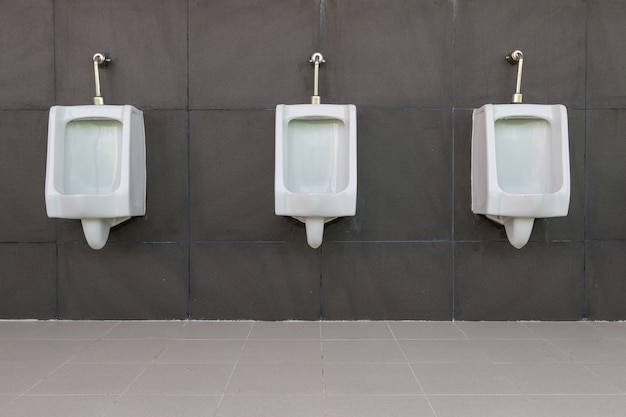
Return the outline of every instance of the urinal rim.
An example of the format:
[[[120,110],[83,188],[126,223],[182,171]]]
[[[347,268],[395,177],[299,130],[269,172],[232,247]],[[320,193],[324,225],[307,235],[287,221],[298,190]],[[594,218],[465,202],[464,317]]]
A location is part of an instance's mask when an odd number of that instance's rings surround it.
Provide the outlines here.
[[[275,169],[274,183],[275,213],[282,216],[289,216],[310,217],[314,216],[335,217],[354,216],[356,211],[357,175],[357,123],[356,106],[352,104],[278,104],[276,108],[275,131],[275,153],[274,157]],[[301,193],[293,192],[287,189],[284,182],[284,166],[277,161],[282,161],[284,136],[286,123],[295,117],[284,117],[284,112],[295,108],[304,108],[316,110],[320,113],[324,109],[332,111],[324,111],[324,118],[342,120],[348,129],[348,141],[349,147],[348,151],[349,177],[347,186],[339,193]],[[333,208],[326,210],[294,209],[310,199],[319,203],[328,202]],[[337,112],[342,112],[346,117],[336,117]],[[340,211],[333,207],[342,206]]]
[[[45,194],[46,210],[49,217],[78,219],[90,216],[80,215],[74,215],[82,209],[68,210],[60,208],[59,204],[73,199],[98,201],[96,200],[111,201],[116,208],[112,213],[107,213],[106,217],[117,217],[143,215],[146,210],[146,188],[147,176],[145,136],[145,125],[142,111],[132,105],[85,105],[67,106],[57,105],[50,108],[48,131],[46,165]],[[55,184],[55,178],[58,172],[57,161],[57,153],[53,146],[57,143],[57,138],[52,142],[49,135],[54,131],[63,138],[61,142],[65,141],[65,129],[72,120],[114,120],[122,123],[122,139],[120,145],[120,167],[130,166],[132,144],[138,140],[142,141],[141,147],[143,154],[139,162],[143,162],[143,204],[139,208],[132,204],[132,188],[130,170],[121,169],[118,187],[112,193],[102,194],[67,193],[58,190]],[[134,114],[141,117],[141,138],[132,137],[131,126]],[[114,112],[114,115],[101,116],[103,111]],[[71,111],[78,112],[79,116],[71,116]],[[54,173],[48,173],[53,169]]]
[[[561,217],[568,214],[571,195],[570,188],[571,176],[570,171],[569,134],[567,108],[561,104],[485,104],[472,112],[472,164],[471,173],[472,211],[476,214],[486,214],[516,217],[526,217],[530,216],[539,218],[552,217]],[[494,129],[495,121],[512,115],[517,116],[521,114],[525,117],[548,120],[552,126],[559,125],[563,136],[565,140],[561,140],[561,160],[563,176],[563,182],[560,188],[552,193],[537,193],[513,194],[501,189],[497,181],[496,173],[495,146],[495,132],[487,133],[486,129]],[[545,200],[541,204],[543,208],[533,213],[529,213],[517,208],[522,201],[529,197],[536,201]],[[476,128],[481,122],[486,124],[484,133],[476,138]],[[556,109],[558,110],[560,123],[554,123]],[[498,111],[494,113],[494,106],[498,106]],[[484,165],[484,169],[479,169],[481,165],[480,160]],[[518,112],[525,107],[526,112]]]

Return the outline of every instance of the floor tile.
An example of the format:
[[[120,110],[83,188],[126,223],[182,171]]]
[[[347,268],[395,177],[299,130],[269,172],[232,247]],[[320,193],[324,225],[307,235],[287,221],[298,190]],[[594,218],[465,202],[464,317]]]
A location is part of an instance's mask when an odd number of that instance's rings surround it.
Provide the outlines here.
[[[33,361],[28,363],[24,362],[0,363],[0,395],[5,395],[22,394],[35,385],[44,378],[58,368],[58,365],[48,362],[39,362]]]
[[[532,396],[528,397],[528,401],[532,404],[534,409],[526,416],[577,417],[599,416],[606,417],[619,417],[623,416],[626,409],[626,396],[602,395],[576,395],[574,396]]]
[[[52,396],[47,395],[39,396],[28,395],[19,397],[16,401],[7,406],[0,414],[4,416],[37,417],[45,416],[50,417],[99,417],[103,416],[107,409],[111,407],[117,397],[108,395]]]
[[[591,416],[614,417],[622,416],[626,405],[626,396],[600,395],[587,396],[583,395],[565,396],[554,395],[526,396],[498,396],[430,396],[430,401],[438,417],[534,417],[538,416],[561,417],[586,417]]]
[[[13,395],[6,395],[0,394],[0,410],[1,410],[8,404],[12,401],[16,399],[17,397]]]
[[[543,340],[480,340],[480,347],[487,356],[490,361],[494,363],[513,363],[526,362],[535,363],[558,362],[570,362],[574,359],[547,341]]]
[[[319,340],[320,336],[320,323],[311,321],[303,322],[296,321],[280,322],[255,322],[248,339],[273,340],[280,339],[307,340]]]
[[[319,395],[309,396],[285,395],[259,396],[225,395],[215,416],[216,417],[316,417],[323,416],[323,397]]]
[[[322,347],[320,341],[297,340],[249,340],[246,343],[239,361],[241,363],[320,363],[322,359]]]
[[[0,321],[0,340],[25,338],[31,336],[35,332],[49,323],[45,321],[11,320]]]
[[[50,321],[47,325],[34,332],[31,336],[32,338],[41,339],[68,340],[95,340],[101,338],[114,328],[119,323],[111,321]]]
[[[101,337],[104,339],[118,339],[122,340],[133,339],[171,339],[181,332],[184,327],[186,322],[182,321],[125,321],[119,323],[111,330]]]
[[[278,363],[280,364],[238,364],[229,383],[226,393],[230,395],[322,395],[322,368],[317,364]]]
[[[92,343],[94,341],[82,340],[16,340],[3,349],[0,362],[28,362],[35,360],[39,362],[48,362],[60,365],[69,360]]]
[[[465,339],[466,335],[461,332],[454,322],[437,322],[403,321],[393,321],[388,323],[396,339]]]
[[[621,392],[626,394],[626,364],[616,364],[613,363],[609,364],[585,364],[584,366],[592,372],[611,384],[621,390]]]
[[[577,322],[160,322],[0,322],[0,375],[0,416],[101,417],[229,416],[246,417],[318,416],[497,417],[553,417],[622,416],[626,405],[626,338],[622,338],[623,323]],[[36,331],[43,339],[33,338]]]
[[[37,395],[121,395],[146,367],[142,364],[66,364],[28,391],[28,394]]]
[[[149,363],[157,357],[168,341],[162,340],[131,339],[129,340],[104,340],[96,341],[89,345],[79,352],[71,359],[70,363]]]
[[[488,358],[481,345],[478,341],[468,340],[402,340],[398,342],[408,361],[412,363],[451,363],[474,362],[487,362]]]
[[[585,322],[525,322],[524,325],[539,337],[547,339],[591,339],[601,337],[602,333],[597,329]]]
[[[489,363],[445,363],[441,364],[410,364],[427,395],[436,394],[474,395],[487,394],[522,394],[521,390],[503,368]]]
[[[176,339],[205,339],[243,340],[247,339],[254,322],[248,321],[239,321],[235,322],[227,321],[189,321],[177,335]]]
[[[390,330],[387,322],[379,321],[359,321],[355,322],[337,321],[325,321],[321,323],[322,339],[329,340],[356,339],[393,339],[393,335]]]
[[[496,365],[503,373],[507,375],[524,394],[566,394],[570,395],[579,394],[620,394],[621,392],[611,384],[602,378],[595,375],[581,365],[574,363],[537,364],[531,363],[511,364]]]
[[[557,340],[552,340],[551,343],[573,358],[576,362],[585,363],[626,363],[626,344],[620,342],[615,340],[605,339],[564,340],[561,339]]]
[[[116,401],[114,406],[108,411],[104,417],[198,417],[213,416],[216,410],[221,396],[133,396],[125,395]]]
[[[529,401],[527,396],[513,395],[514,396],[506,395],[489,396],[479,395],[455,395],[451,396],[443,395],[430,396],[429,399],[438,417],[524,417],[537,416],[535,408]],[[541,414],[547,416],[553,417],[553,414]]]
[[[244,341],[238,340],[173,340],[168,343],[153,362],[158,363],[236,363],[241,353]]]
[[[423,393],[408,364],[324,364],[324,386],[326,395],[419,395]]]
[[[402,351],[395,340],[323,340],[322,345],[324,362],[329,363],[405,363],[406,361]]]
[[[609,337],[613,338],[626,339],[626,322],[589,322],[589,325],[596,329],[600,331],[604,337]]]
[[[139,378],[129,388],[126,394],[131,395],[216,395],[223,393],[233,369],[234,365],[230,364],[151,364]]]
[[[377,416],[412,417],[436,417],[425,396],[330,396],[325,398],[325,412],[324,416],[333,417],[360,416],[360,417]]]
[[[523,323],[519,322],[480,322],[458,321],[454,323],[468,338],[473,339],[535,339],[539,337],[525,327]]]

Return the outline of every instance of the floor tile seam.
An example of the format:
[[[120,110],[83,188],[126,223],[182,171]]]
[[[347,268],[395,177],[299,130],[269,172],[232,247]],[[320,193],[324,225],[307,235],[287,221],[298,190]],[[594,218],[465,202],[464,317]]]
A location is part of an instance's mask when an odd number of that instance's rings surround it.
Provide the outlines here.
[[[395,341],[396,345],[400,351],[411,373],[426,401],[434,416],[437,417],[437,413],[435,409],[427,395],[425,390],[416,373],[411,365],[408,360],[408,358],[391,327],[388,321],[387,326],[393,337]]]
[[[474,336],[468,335],[464,332],[463,332],[466,336],[465,338],[441,339],[442,340],[459,340],[482,341],[542,341],[549,340],[544,337],[538,335],[528,336],[508,336]]]
[[[589,372],[600,379],[606,384],[614,388],[621,393],[623,394],[621,395],[626,395],[626,390],[625,390],[618,386],[614,384],[607,378],[601,375],[595,371],[584,364],[580,365],[587,370]]]
[[[460,365],[492,365],[496,366],[509,365],[541,365],[574,364],[577,362],[571,361],[557,361],[553,360],[537,361],[530,360],[508,361],[498,361],[487,358],[488,359],[475,359],[442,361],[432,360],[426,361],[412,360],[408,361],[410,365]]]
[[[296,398],[322,398],[328,395],[320,393],[283,393],[270,392],[266,393],[224,393],[221,397],[230,399],[237,398],[257,398],[261,399],[269,397],[276,398],[287,398],[291,399]]]
[[[162,339],[164,340],[192,342],[193,341],[224,341],[239,342],[243,342],[248,339],[244,337],[226,337],[222,338],[200,337],[186,337],[182,338],[176,337],[177,338]]]
[[[469,337],[467,333],[459,326],[456,320],[453,320],[452,322],[457,330],[463,334],[466,339],[469,339]]]
[[[43,376],[39,378],[39,380],[19,394],[15,399],[15,401],[25,395],[26,395],[35,388],[46,380],[52,375],[61,369],[65,366],[70,363],[71,359],[69,359],[62,363],[53,370],[47,373]],[[44,361],[40,363],[47,363],[47,361]],[[28,363],[32,363],[34,362],[30,362]]]
[[[567,351],[563,348],[554,343],[554,341],[560,340],[564,340],[569,342],[577,340],[594,340],[592,339],[545,339],[545,340],[548,344],[550,346],[554,348],[559,352],[569,358],[575,363],[579,363],[576,359],[575,355],[572,354]]]
[[[109,323],[116,323],[111,328],[99,337],[99,339],[103,339],[107,334],[109,334],[115,329],[120,326],[121,322],[122,321],[112,321]]]
[[[252,324],[248,330],[245,340],[244,340],[237,357],[236,361],[233,366],[230,374],[224,386],[214,412],[212,416],[217,416],[218,413],[222,405],[223,399],[227,392],[233,377],[237,369],[238,365],[251,334],[255,326],[256,322],[252,322]]]
[[[145,363],[141,362],[143,363],[137,363],[132,365],[143,365],[141,370],[138,374],[125,388],[120,395],[120,396],[125,395],[132,386],[146,373],[150,366],[150,363]],[[127,363],[122,363],[120,364],[115,364],[118,365],[130,365]],[[103,364],[106,365],[111,365],[109,364]]]
[[[317,342],[321,340],[322,339],[312,338],[248,338],[250,339],[246,339],[246,341],[255,341],[276,342]]]
[[[334,337],[324,337],[320,339],[323,341],[370,341],[374,340],[385,341],[393,341],[397,340],[393,335],[390,337],[346,337],[342,338]]]

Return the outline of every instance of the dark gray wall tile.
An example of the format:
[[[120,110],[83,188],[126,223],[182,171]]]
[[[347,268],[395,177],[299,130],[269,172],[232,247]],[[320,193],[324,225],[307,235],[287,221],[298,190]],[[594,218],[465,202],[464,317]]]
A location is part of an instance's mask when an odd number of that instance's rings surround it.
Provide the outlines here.
[[[50,319],[55,318],[57,305],[56,252],[56,246],[52,244],[0,244],[0,296],[0,319]]]
[[[54,45],[53,0],[36,0],[20,2],[9,0],[0,0],[0,55],[1,59],[0,68],[0,109],[39,109],[46,108],[54,103]]]
[[[606,241],[602,242],[592,241],[587,243],[586,250],[587,288],[588,317],[593,320],[623,320],[626,316],[626,304],[625,300],[626,290],[626,246],[625,241]]]
[[[359,105],[394,107],[412,106],[441,107],[450,106],[452,97],[452,19],[450,1],[400,0],[389,2],[381,2],[374,0],[329,0],[324,3],[323,16],[323,47],[327,63],[322,68],[320,93],[324,102],[333,103],[353,103]]]
[[[179,244],[154,244],[148,245],[108,243],[102,250],[95,251],[82,244],[58,245],[59,317],[63,319],[182,319],[187,317],[188,305],[188,246]]]
[[[146,200],[146,215],[134,219],[125,228],[120,226],[119,231],[110,236],[111,241],[138,241],[161,242],[184,241],[188,240],[188,198],[189,194],[188,163],[188,113],[183,111],[167,111],[149,110],[144,112],[144,119],[146,134],[147,181]]]
[[[256,0],[216,0],[208,2],[191,0],[189,4],[189,87],[190,107],[194,109],[255,108],[271,108],[280,103],[293,103],[308,102],[311,95],[313,71],[307,59],[318,49],[319,29],[319,0],[278,0],[260,2]]]
[[[626,165],[623,160],[626,153],[626,142],[624,138],[624,131],[626,127],[626,110],[611,110],[597,111],[589,110],[587,114],[587,216],[587,239],[626,239],[626,218],[623,214],[626,206]]]
[[[0,242],[43,242],[56,240],[55,222],[47,217],[44,196],[46,164],[46,155],[48,111],[0,111],[0,153],[3,157],[0,166],[0,194],[2,198],[0,204]]]
[[[460,107],[478,107],[487,103],[508,103],[515,90],[517,68],[509,65],[505,60],[506,55],[517,48],[524,53],[522,92],[526,103],[560,104],[582,108],[585,102],[585,0],[526,0],[522,2],[514,0],[457,1],[455,43],[455,106]]]
[[[191,239],[195,241],[236,240],[304,240],[304,230],[296,221],[274,215],[274,151],[275,111],[193,111],[190,115],[190,149]]]
[[[191,246],[191,319],[228,319],[284,320],[288,319],[315,320],[320,319],[320,303],[319,299],[320,283],[320,252],[312,249],[305,242],[300,243],[239,243],[199,244]]]
[[[396,111],[373,109],[359,109],[358,120],[357,148],[358,154],[357,213],[355,217],[348,217],[327,228],[327,240],[438,240],[450,238],[451,189],[452,183],[452,144],[451,113],[447,111],[410,110]]]
[[[322,285],[323,317],[328,320],[392,319],[397,320],[452,320],[452,279],[451,245],[447,243],[434,243],[382,242],[380,243],[325,243],[322,248]]]
[[[593,108],[626,108],[626,70],[626,55],[622,52],[626,35],[626,2],[619,0],[587,0],[587,7],[588,18],[587,23],[587,95],[588,105]]]
[[[105,2],[97,0],[56,0],[55,5],[55,63],[57,102],[64,105],[91,104],[95,93],[92,55],[97,52],[109,52],[113,61],[109,67],[100,71],[102,93],[106,104],[131,104],[136,106],[165,109],[185,108],[187,103],[187,5],[185,0],[148,0],[142,1],[110,0]]]
[[[583,318],[584,308],[583,304],[584,296],[583,282],[584,276],[583,243],[529,243],[521,250],[515,249],[507,242],[488,242],[486,243],[456,243],[455,248],[454,266],[455,272],[455,318],[459,320],[578,320]]]

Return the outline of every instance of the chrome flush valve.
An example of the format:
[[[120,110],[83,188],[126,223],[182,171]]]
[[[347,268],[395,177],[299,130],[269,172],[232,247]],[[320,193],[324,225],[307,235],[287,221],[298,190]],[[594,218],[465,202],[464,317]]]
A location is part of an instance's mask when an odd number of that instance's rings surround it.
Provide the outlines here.
[[[512,65],[518,64],[518,70],[517,75],[516,88],[515,92],[512,97],[512,103],[518,104],[522,103],[521,84],[522,73],[523,61],[523,53],[519,50],[515,50],[506,56],[506,60]]]
[[[106,68],[111,61],[107,53],[95,53],[92,58],[94,66],[95,88],[96,95],[93,99],[94,105],[103,105],[104,103],[103,97],[101,95],[100,83],[99,72],[99,67]]]
[[[317,52],[311,56],[309,62],[314,65],[314,84],[313,95],[311,99],[311,104],[321,104],[321,99],[319,95],[319,67],[321,64],[326,62],[323,57],[321,53]]]

